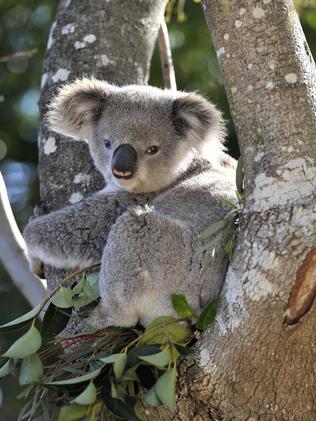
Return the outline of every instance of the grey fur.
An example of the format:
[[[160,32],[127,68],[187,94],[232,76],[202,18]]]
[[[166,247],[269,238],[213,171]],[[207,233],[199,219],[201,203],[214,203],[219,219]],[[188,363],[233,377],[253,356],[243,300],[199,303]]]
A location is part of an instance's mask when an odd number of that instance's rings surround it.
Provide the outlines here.
[[[170,300],[171,293],[184,293],[193,307],[199,312],[204,304],[219,294],[225,274],[225,251],[219,246],[207,270],[203,266],[210,253],[201,253],[193,244],[194,239],[211,223],[222,218],[229,211],[222,203],[222,197],[235,200],[234,163],[225,153],[222,146],[223,134],[222,117],[214,106],[197,94],[176,92],[150,87],[132,85],[121,88],[91,79],[82,79],[62,88],[49,107],[48,120],[54,131],[78,138],[87,138],[91,154],[97,167],[103,175],[107,184],[105,189],[73,205],[37,218],[28,224],[24,233],[30,260],[40,260],[52,266],[70,269],[101,263],[100,281],[101,301],[92,321],[98,327],[110,325],[132,326],[139,322],[146,326],[152,319],[161,315],[174,315]],[[115,179],[111,171],[111,160],[114,150],[120,145],[127,143],[133,145],[138,155],[136,175],[129,180]],[[144,152],[152,145],[160,146],[159,152],[151,157]],[[104,138],[112,141],[111,147],[107,149],[104,144]]]

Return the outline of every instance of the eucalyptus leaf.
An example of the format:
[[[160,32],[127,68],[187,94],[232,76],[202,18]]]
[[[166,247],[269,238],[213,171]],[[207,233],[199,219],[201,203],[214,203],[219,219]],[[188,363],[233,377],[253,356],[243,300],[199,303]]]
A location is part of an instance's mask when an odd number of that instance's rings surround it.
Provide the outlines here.
[[[35,326],[31,326],[31,328],[22,336],[14,342],[11,347],[2,355],[6,357],[13,358],[22,359],[27,357],[38,351],[41,346],[42,341],[41,336],[38,330]]]
[[[135,368],[130,368],[126,370],[125,370],[122,376],[121,377],[121,381],[134,381],[139,382],[139,378],[137,374],[136,373]]]
[[[97,396],[97,390],[93,382],[90,382],[86,388],[72,401],[80,405],[89,405],[93,404],[96,400]]]
[[[212,224],[199,235],[197,236],[197,240],[204,240],[214,234],[221,229],[225,228],[226,222],[223,218],[222,220],[217,221]]]
[[[108,390],[108,387],[103,387],[102,390],[102,399],[107,408],[115,415],[126,420],[135,421],[140,421],[140,420],[136,415],[133,409],[132,409],[124,402],[120,399],[111,397],[111,390],[112,389]]]
[[[179,316],[184,318],[191,319],[197,317],[195,310],[190,306],[186,298],[183,294],[171,294],[171,299],[174,309]]]
[[[96,285],[99,283],[99,277],[100,273],[98,272],[94,272],[92,273],[91,273],[87,275],[87,279],[91,287],[95,286]]]
[[[197,329],[204,330],[212,324],[215,318],[219,302],[219,297],[209,303],[204,309],[198,319],[196,325]]]
[[[46,383],[49,385],[57,385],[55,386],[62,385],[69,385],[81,383],[95,378],[100,374],[103,367],[99,368],[86,374],[82,376],[76,377],[70,379],[57,381]]]
[[[186,322],[180,321],[168,316],[162,316],[150,323],[142,336],[140,343],[145,344],[165,344],[170,342],[181,343],[188,341],[192,334],[192,331],[190,327]]]
[[[58,421],[74,421],[81,420],[84,416],[88,415],[89,408],[88,407],[75,404],[70,404],[72,405],[66,405],[61,408],[58,417]]]
[[[161,350],[158,346],[150,345],[140,345],[128,352],[127,357],[127,362],[126,367],[129,368],[138,365],[140,361],[138,357],[143,356],[149,355],[153,355],[158,353],[162,351]]]
[[[6,363],[1,366],[0,371],[0,378],[2,378],[6,376],[10,373],[11,369],[11,362],[9,359]]]
[[[176,378],[177,376],[176,367],[174,366],[162,374],[158,379],[156,383],[155,388],[157,395],[162,404],[172,411],[175,409],[176,403]]]
[[[50,338],[55,336],[59,334],[67,325],[70,319],[72,312],[72,307],[66,308],[61,309],[57,307],[51,302],[45,313],[42,324],[41,328],[41,332],[42,336],[46,338]]]
[[[146,362],[149,363],[149,364],[159,368],[165,367],[169,363],[170,359],[170,353],[166,348],[164,351],[163,349],[160,353],[152,355],[146,356],[141,356],[139,357],[141,360]]]
[[[86,281],[86,276],[84,276],[76,283],[71,287],[73,295],[79,295],[83,290],[83,286]]]
[[[221,200],[223,204],[233,209],[238,209],[238,205],[234,202],[231,200],[223,197],[219,200]]]
[[[73,306],[73,292],[71,288],[65,287],[61,287],[59,291],[51,298],[51,302],[57,307],[62,308],[68,308]]]
[[[39,381],[43,373],[43,365],[41,360],[38,355],[35,353],[28,357],[23,359],[22,362],[19,377],[19,384],[22,385],[27,385]]]
[[[153,385],[150,389],[146,394],[144,398],[144,402],[148,405],[154,407],[156,407],[162,404],[162,403],[159,398],[156,391],[156,385]]]
[[[9,322],[0,326],[0,329],[18,325],[24,323],[33,319],[40,313],[41,307],[43,303],[44,302],[42,302],[37,305],[37,306],[27,313],[21,316],[20,317]]]
[[[116,379],[120,378],[124,371],[127,361],[127,355],[124,353],[116,353],[118,354],[113,354],[107,357],[103,358],[99,360],[106,364],[112,364],[113,362],[113,371],[116,378]]]

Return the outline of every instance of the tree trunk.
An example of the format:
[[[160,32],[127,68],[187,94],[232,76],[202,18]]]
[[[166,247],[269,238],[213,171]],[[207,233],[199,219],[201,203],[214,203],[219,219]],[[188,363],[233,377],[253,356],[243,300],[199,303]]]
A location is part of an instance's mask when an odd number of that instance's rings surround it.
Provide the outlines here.
[[[66,138],[48,130],[45,120],[47,105],[59,86],[78,77],[92,75],[97,78],[121,85],[131,83],[144,84],[148,81],[151,58],[167,0],[62,0],[59,5],[56,22],[53,23],[49,37],[42,79],[42,89],[40,101],[39,160],[39,169],[41,204],[38,208],[38,213],[46,213],[79,200],[86,194],[98,190],[104,181],[94,167],[86,143]],[[44,268],[49,289],[54,288],[63,275],[61,271],[50,268]]]
[[[240,1],[203,0],[202,4],[216,50],[238,136],[244,164],[245,182],[245,203],[239,229],[237,244],[222,293],[221,305],[214,324],[199,343],[194,362],[183,364],[179,380],[178,410],[176,414],[156,413],[147,410],[148,419],[206,420],[267,421],[276,420],[311,421],[316,419],[316,347],[316,311],[311,306],[316,291],[316,209],[315,202],[316,180],[316,84],[315,65],[291,1],[253,0]]]

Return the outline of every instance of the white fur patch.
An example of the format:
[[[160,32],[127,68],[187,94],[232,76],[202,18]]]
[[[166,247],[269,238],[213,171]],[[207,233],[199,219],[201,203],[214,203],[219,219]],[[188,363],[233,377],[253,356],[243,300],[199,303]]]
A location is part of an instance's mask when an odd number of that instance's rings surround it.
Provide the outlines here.
[[[84,183],[88,183],[90,181],[91,177],[89,174],[80,173],[78,174],[74,177],[74,182],[75,184]]]
[[[73,204],[78,202],[82,200],[83,197],[81,193],[79,192],[76,192],[72,193],[72,194],[69,199],[69,202]]]

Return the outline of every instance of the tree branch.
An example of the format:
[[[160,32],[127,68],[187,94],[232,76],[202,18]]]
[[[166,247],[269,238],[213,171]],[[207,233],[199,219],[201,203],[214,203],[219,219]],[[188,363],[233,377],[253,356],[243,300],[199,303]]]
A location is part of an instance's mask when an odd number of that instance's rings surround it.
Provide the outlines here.
[[[164,19],[163,20],[160,27],[159,34],[159,43],[160,57],[165,88],[173,90],[177,90],[176,80],[175,75],[170,44],[168,32],[167,25]]]
[[[31,305],[37,305],[46,295],[46,287],[44,281],[31,273],[28,260],[26,255],[25,244],[22,236],[17,225],[10,205],[5,185],[2,175],[0,174],[0,258],[15,285],[19,288],[22,293]]]

